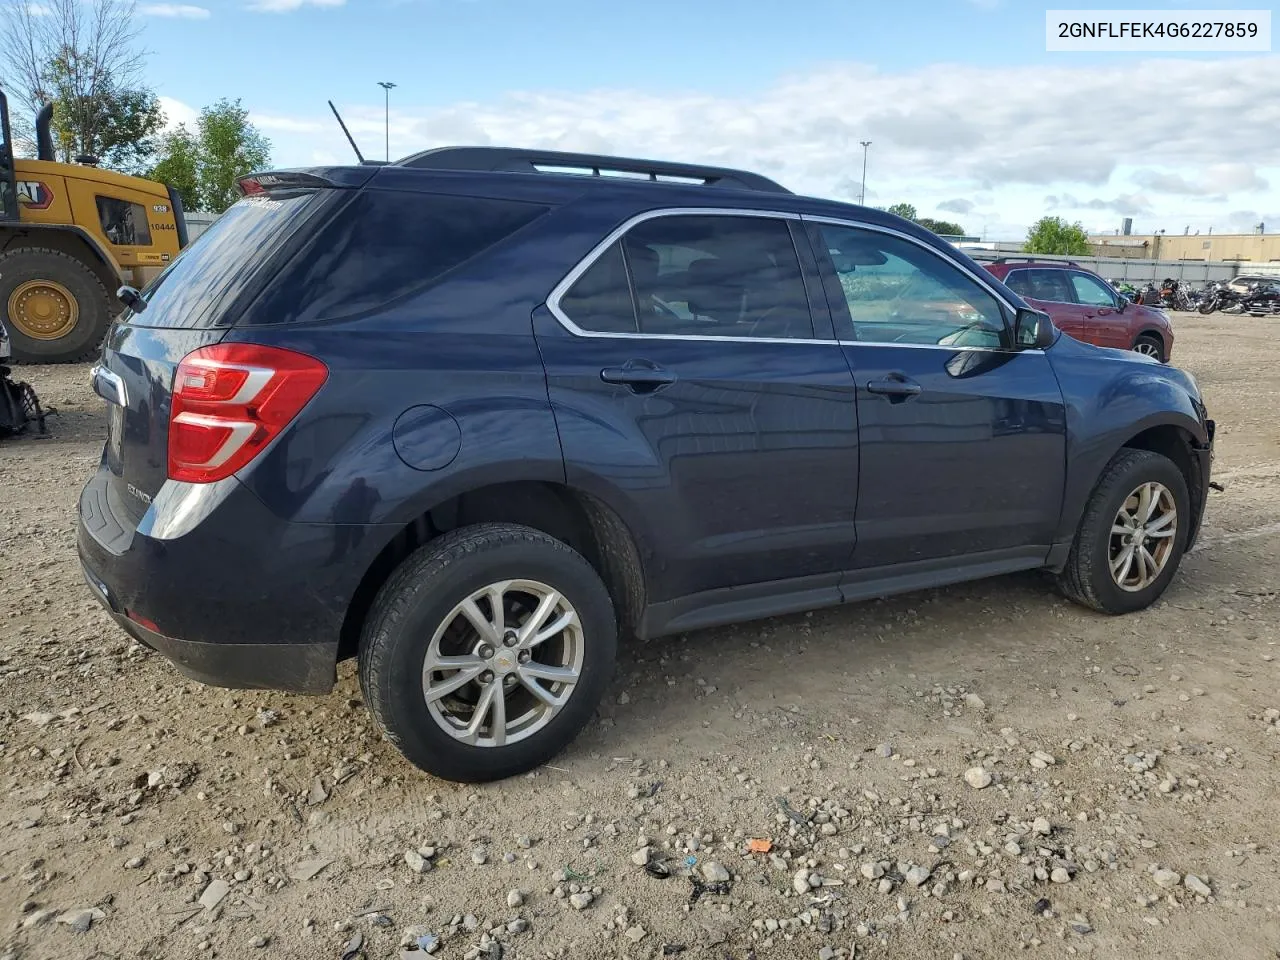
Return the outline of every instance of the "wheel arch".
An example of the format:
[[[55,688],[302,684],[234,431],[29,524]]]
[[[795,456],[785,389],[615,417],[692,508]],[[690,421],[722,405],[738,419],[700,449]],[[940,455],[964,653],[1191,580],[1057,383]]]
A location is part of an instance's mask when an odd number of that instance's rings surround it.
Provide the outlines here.
[[[1168,346],[1168,340],[1164,333],[1160,328],[1154,326],[1142,327],[1134,336],[1131,344],[1136,345],[1139,340],[1145,338],[1151,338],[1156,340],[1160,343],[1162,358],[1167,356]]]
[[[113,295],[123,281],[118,266],[99,240],[80,227],[72,225],[50,225],[17,223],[0,226],[0,254],[27,247],[39,247],[55,250],[85,263],[103,284],[109,295]]]
[[[594,494],[559,482],[544,480],[520,480],[483,485],[439,500],[405,524],[391,536],[365,572],[353,596],[340,629],[338,660],[357,655],[362,628],[379,590],[399,564],[416,549],[448,531],[477,523],[496,522],[518,523],[550,535],[581,553],[599,574],[614,603],[620,635],[638,634],[646,601],[646,576],[641,542],[617,511]]]
[[[1171,410],[1155,414],[1133,425],[1126,431],[1093,448],[1098,452],[1090,461],[1091,469],[1087,483],[1080,481],[1069,483],[1059,534],[1047,565],[1052,570],[1060,570],[1066,561],[1068,551],[1075,537],[1082,516],[1108,465],[1123,449],[1140,449],[1158,453],[1172,460],[1186,480],[1193,513],[1191,530],[1198,530],[1201,519],[1200,506],[1203,501],[1203,479],[1198,468],[1197,450],[1203,448],[1208,442],[1204,427],[1196,418]]]

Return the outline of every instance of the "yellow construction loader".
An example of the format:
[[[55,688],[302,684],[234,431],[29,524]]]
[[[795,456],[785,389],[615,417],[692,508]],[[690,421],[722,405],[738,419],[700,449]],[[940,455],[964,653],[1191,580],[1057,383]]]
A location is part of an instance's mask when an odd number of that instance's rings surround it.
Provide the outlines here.
[[[9,330],[13,360],[31,363],[62,363],[90,359],[96,354],[112,318],[123,309],[114,295],[122,284],[140,288],[166,267],[187,243],[187,230],[179,195],[163,184],[98,168],[96,158],[82,157],[75,163],[56,163],[50,132],[52,106],[47,104],[36,117],[37,160],[15,159],[6,97],[0,90],[0,310]]]

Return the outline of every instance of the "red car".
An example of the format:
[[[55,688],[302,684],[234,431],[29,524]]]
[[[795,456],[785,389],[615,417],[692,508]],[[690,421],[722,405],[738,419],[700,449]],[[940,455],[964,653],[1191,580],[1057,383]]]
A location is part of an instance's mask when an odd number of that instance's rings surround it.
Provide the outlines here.
[[[983,266],[1033,307],[1048,313],[1060,330],[1076,339],[1096,345],[1135,351],[1165,362],[1171,359],[1174,335],[1168,315],[1161,309],[1131,302],[1095,273],[1069,262],[1003,258]]]

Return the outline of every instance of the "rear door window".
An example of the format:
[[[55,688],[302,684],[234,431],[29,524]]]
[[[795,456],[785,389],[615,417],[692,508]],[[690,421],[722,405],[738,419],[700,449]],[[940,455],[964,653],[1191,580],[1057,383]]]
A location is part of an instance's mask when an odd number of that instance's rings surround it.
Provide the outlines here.
[[[1047,302],[1074,303],[1074,297],[1064,271],[1057,269],[1041,269],[1013,270],[1005,280],[1006,285],[1022,297]]]

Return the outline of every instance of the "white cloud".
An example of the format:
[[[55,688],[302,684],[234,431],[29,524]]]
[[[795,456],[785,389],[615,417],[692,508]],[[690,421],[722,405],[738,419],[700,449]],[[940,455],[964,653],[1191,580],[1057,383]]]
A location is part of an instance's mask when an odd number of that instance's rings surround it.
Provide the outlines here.
[[[1133,179],[1139,185],[1158,192],[1189,196],[1215,196],[1221,199],[1225,194],[1237,191],[1253,191],[1266,190],[1270,184],[1258,174],[1255,165],[1244,163],[1222,163],[1208,165],[1195,180],[1189,180],[1178,173],[1165,170],[1144,169],[1136,172]]]
[[[1268,193],[1280,175],[1271,158],[1280,156],[1280,57],[1246,59],[1129,61],[1111,66],[932,66],[892,74],[858,63],[838,64],[783,78],[753,96],[729,97],[693,92],[665,96],[629,89],[594,89],[579,93],[517,92],[491,100],[422,110],[402,88],[392,95],[391,153],[393,157],[448,143],[515,145],[727,164],[760,171],[799,191],[846,200],[858,198],[863,154],[858,141],[871,140],[866,184],[869,203],[911,202],[923,212],[967,196],[975,199],[969,212],[949,207],[973,233],[985,225],[993,236],[1020,230],[1046,212],[1045,194],[1058,196],[1058,209],[1098,215],[1125,213],[1197,226],[1218,223],[1228,208],[1217,198],[1251,190],[1260,195],[1232,205],[1280,209],[1280,193]],[[277,165],[301,164],[318,148],[346,158],[351,153],[336,123],[320,112],[306,117],[271,117]],[[383,156],[383,103],[371,97],[368,104],[342,107],[344,117],[366,156]],[[1193,124],[1169,124],[1170,116],[1197,118]],[[1169,190],[1189,183],[1206,193]]]
[[[164,3],[142,4],[138,9],[142,15],[166,18],[191,19],[201,20],[210,18],[211,14],[207,8],[185,4]]]
[[[189,130],[193,130],[199,114],[196,109],[176,99],[162,95],[158,98],[165,118],[165,131],[169,132],[177,128],[181,124],[185,124]]]
[[[251,113],[250,120],[253,124],[265,132],[282,131],[297,133],[316,133],[322,129],[321,122],[314,120],[275,116],[255,113]]]
[[[972,201],[961,198],[957,198],[941,202],[937,206],[938,210],[951,213],[964,214],[972,213],[975,209],[975,205]]]
[[[247,6],[251,11],[270,13],[283,13],[295,11],[305,6],[328,7],[337,7],[345,4],[345,0],[254,0]]]
[[[47,17],[53,15],[53,9],[47,5],[39,3],[28,3],[25,8],[27,13],[33,17]]]

